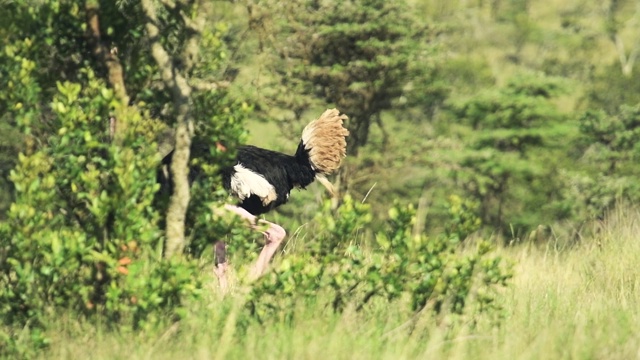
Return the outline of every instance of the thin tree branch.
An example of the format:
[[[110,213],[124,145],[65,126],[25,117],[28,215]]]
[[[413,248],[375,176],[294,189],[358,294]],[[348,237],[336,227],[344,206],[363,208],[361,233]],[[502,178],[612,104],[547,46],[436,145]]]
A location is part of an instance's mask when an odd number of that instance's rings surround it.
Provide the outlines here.
[[[185,73],[189,73],[192,69],[196,61],[199,50],[199,44],[206,21],[206,16],[209,12],[212,2],[206,0],[202,1],[198,1],[197,6],[196,18],[192,20],[188,15],[181,11],[181,15],[185,24],[191,33],[187,40],[181,56]]]
[[[632,75],[633,68],[635,63],[637,59],[640,54],[640,43],[635,45],[633,49],[631,51],[627,61],[628,69],[628,76]]]
[[[117,56],[117,48],[110,49],[102,42],[100,29],[99,12],[100,11],[98,2],[94,0],[87,0],[85,5],[87,20],[87,31],[89,40],[93,47],[93,52],[97,59],[105,64],[108,71],[108,82],[114,90],[116,97],[124,103],[128,105],[128,97],[124,80],[124,73],[123,68]]]
[[[628,59],[627,61],[626,53],[623,40],[620,37],[616,32],[614,35],[613,33],[612,39],[616,48],[618,54],[619,60],[623,74],[627,75],[627,70]]]
[[[94,55],[98,61],[102,62],[107,69],[108,75],[107,80],[115,95],[118,100],[126,106],[129,102],[129,97],[127,93],[124,78],[124,71],[121,63],[117,56],[117,48],[109,49],[101,39],[99,15],[100,11],[98,0],[87,0],[85,4],[87,31],[87,35],[89,42],[92,46]],[[116,132],[123,130],[125,126],[118,126],[116,117],[109,118],[109,132],[112,139],[116,136]]]
[[[189,83],[192,88],[197,91],[212,91],[220,89],[228,88],[232,84],[228,81],[205,82],[205,81],[190,79]]]

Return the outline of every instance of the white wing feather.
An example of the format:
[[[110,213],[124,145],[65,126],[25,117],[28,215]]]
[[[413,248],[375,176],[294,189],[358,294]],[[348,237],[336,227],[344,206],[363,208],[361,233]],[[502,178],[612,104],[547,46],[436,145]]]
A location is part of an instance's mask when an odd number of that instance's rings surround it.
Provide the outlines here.
[[[250,170],[239,164],[234,166],[235,173],[231,177],[231,192],[237,196],[242,201],[254,194],[259,197],[265,206],[276,200],[277,196],[274,186],[269,183],[263,176]]]

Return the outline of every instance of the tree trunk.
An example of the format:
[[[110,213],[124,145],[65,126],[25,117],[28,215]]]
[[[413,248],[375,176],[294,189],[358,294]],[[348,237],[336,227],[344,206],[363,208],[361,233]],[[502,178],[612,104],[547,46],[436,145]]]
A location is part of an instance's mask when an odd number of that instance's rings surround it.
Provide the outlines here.
[[[166,240],[164,254],[167,258],[181,254],[186,246],[185,231],[185,220],[190,198],[190,187],[188,179],[191,142],[194,134],[193,117],[190,103],[192,88],[186,80],[185,74],[188,74],[196,60],[199,46],[197,41],[200,37],[204,23],[204,17],[207,12],[200,8],[196,21],[190,21],[183,12],[184,21],[188,26],[192,35],[187,41],[180,60],[172,59],[160,41],[160,31],[157,25],[159,23],[155,6],[154,0],[142,0],[142,6],[147,17],[146,28],[151,45],[152,55],[157,62],[162,79],[166,87],[171,93],[176,121],[175,146],[170,169],[173,185],[173,192],[170,199],[166,217]],[[173,64],[182,63],[181,68]]]
[[[170,257],[176,254],[181,254],[186,246],[185,233],[185,226],[186,214],[190,199],[190,187],[188,179],[189,170],[190,148],[193,135],[189,105],[186,101],[177,110],[178,113],[176,133],[176,143],[171,163],[170,170],[173,182],[173,193],[171,195],[166,217],[166,233],[165,256]]]

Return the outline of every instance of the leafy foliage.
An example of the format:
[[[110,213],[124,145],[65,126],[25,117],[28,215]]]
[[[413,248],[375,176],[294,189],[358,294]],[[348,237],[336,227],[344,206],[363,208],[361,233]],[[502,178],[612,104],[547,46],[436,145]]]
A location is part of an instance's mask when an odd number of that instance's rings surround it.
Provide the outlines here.
[[[585,216],[595,216],[600,217],[619,200],[625,200],[638,201],[640,194],[636,179],[637,173],[635,165],[640,154],[640,106],[630,106],[622,105],[616,113],[609,115],[603,110],[585,112],[580,119],[580,130],[581,136],[578,143],[584,155],[582,159],[592,165],[594,175],[589,176],[581,175],[576,175],[573,183],[574,187],[569,196],[576,199],[574,211],[585,213]]]
[[[304,251],[288,255],[273,272],[269,273],[252,288],[247,304],[251,314],[261,320],[294,316],[298,308],[311,304],[321,307],[325,306],[339,312],[350,306],[359,311],[376,302],[403,304],[399,299],[408,296],[410,300],[407,310],[413,312],[424,310],[437,314],[462,314],[489,311],[499,313],[499,307],[495,301],[499,289],[506,284],[512,273],[502,258],[490,255],[491,246],[486,241],[480,241],[475,249],[461,252],[459,236],[429,238],[422,234],[413,234],[416,213],[412,206],[394,205],[389,211],[389,217],[385,230],[377,233],[371,250],[357,236],[371,220],[369,206],[355,202],[348,195],[334,215],[329,215],[330,208],[327,202],[323,213],[317,219],[321,232],[304,247]],[[451,233],[462,234],[470,229],[467,221],[459,222],[462,215],[453,219],[449,227]],[[462,210],[456,209],[455,214],[462,214]],[[316,303],[322,299],[328,303]],[[472,220],[476,229],[479,224]]]
[[[449,222],[446,231],[447,237],[461,241],[465,240],[469,236],[481,228],[481,220],[477,215],[479,205],[477,201],[462,198],[455,195],[451,195],[447,203],[447,207],[449,216]]]
[[[640,106],[623,106],[614,115],[608,115],[603,111],[587,111],[580,120],[580,130],[584,137],[582,140],[586,147],[591,147],[592,156],[602,171],[611,174],[628,169],[623,166],[638,159],[640,151]]]
[[[294,90],[298,94],[294,100],[280,95],[283,104],[299,116],[309,105],[313,104],[312,100],[300,101],[305,96],[312,96],[334,105],[349,115],[348,127],[351,133],[347,152],[355,156],[360,148],[367,143],[371,125],[376,124],[382,126],[379,113],[391,108],[393,104],[404,92],[404,86],[423,69],[412,68],[410,64],[419,60],[421,44],[413,39],[426,31],[416,24],[407,14],[404,2],[388,2],[377,0],[340,0],[336,1],[298,1],[285,4],[280,3],[271,10],[280,22],[284,44],[278,45],[275,49],[284,61],[278,61],[276,70],[280,76],[280,87],[289,91]]]
[[[466,137],[464,153],[455,160],[461,167],[454,171],[454,176],[472,198],[480,202],[482,221],[506,229],[506,224],[530,227],[545,220],[538,208],[545,203],[551,219],[557,219],[567,215],[563,208],[561,194],[553,190],[553,184],[559,182],[557,168],[563,165],[556,160],[557,149],[567,136],[572,136],[571,124],[550,100],[563,90],[559,80],[537,75],[515,77],[502,89],[482,92],[460,103],[453,103],[451,109],[457,118],[469,127],[462,130],[461,135]],[[531,217],[534,212],[538,217]]]
[[[640,90],[638,82],[634,81],[634,77],[626,76],[620,71],[618,64],[613,64],[604,67],[594,74],[585,95],[587,107],[596,111],[603,110],[607,113],[612,115],[616,113],[622,105],[632,106],[640,102],[639,90]]]
[[[73,309],[86,314],[100,312],[115,320],[122,318],[136,326],[147,320],[147,315],[157,313],[157,309],[179,307],[185,297],[197,295],[198,280],[193,278],[188,263],[165,264],[160,261],[161,235],[157,227],[159,215],[151,206],[158,187],[155,178],[158,162],[152,137],[148,131],[149,120],[113,101],[112,92],[96,79],[91,71],[85,71],[86,87],[73,83],[58,83],[59,93],[53,100],[51,106],[59,132],[48,139],[48,145],[28,156],[21,156],[19,165],[11,175],[17,191],[17,197],[8,214],[10,235],[2,238],[3,253],[0,301],[4,320],[10,323],[16,321],[42,323],[43,317],[61,307]],[[128,123],[127,132],[119,145],[112,144],[104,127],[104,120],[112,110]]]
[[[61,310],[88,317],[97,315],[113,327],[123,325],[139,328],[175,320],[184,314],[186,302],[199,297],[202,285],[199,266],[193,257],[163,260],[163,193],[158,190],[157,175],[161,166],[155,139],[172,124],[165,88],[159,85],[157,70],[151,58],[144,34],[140,5],[136,3],[79,1],[67,2],[49,1],[41,4],[11,3],[7,5],[13,15],[0,25],[2,40],[0,83],[7,91],[0,94],[1,126],[21,135],[15,137],[16,143],[3,143],[3,150],[20,148],[23,152],[1,167],[16,165],[11,174],[15,195],[4,222],[0,224],[0,310],[3,324],[12,329],[28,328],[34,347],[45,346],[48,340],[42,335],[49,319]],[[233,148],[244,135],[243,120],[253,109],[247,103],[232,99],[223,88],[206,87],[194,93],[194,114],[203,119],[196,130],[197,138],[208,146],[195,154],[193,164],[209,176],[234,156],[224,146],[208,148],[210,144],[223,143]],[[207,59],[198,62],[189,80],[210,79],[222,73],[226,47],[223,39],[226,28],[220,24],[206,29],[202,41]],[[194,208],[200,210],[225,198],[210,189],[221,188],[219,176],[212,176],[203,184]],[[166,37],[167,46],[180,45],[183,23],[163,12],[163,19],[172,30]],[[16,332],[2,335],[3,350],[25,356],[29,349],[16,348]],[[191,215],[189,219],[196,230],[209,230],[197,223],[204,218]],[[196,245],[205,248],[206,235],[198,233]],[[126,74],[114,72],[115,63],[121,64]],[[110,58],[105,61],[105,51],[110,52]],[[191,254],[201,256],[203,249]]]

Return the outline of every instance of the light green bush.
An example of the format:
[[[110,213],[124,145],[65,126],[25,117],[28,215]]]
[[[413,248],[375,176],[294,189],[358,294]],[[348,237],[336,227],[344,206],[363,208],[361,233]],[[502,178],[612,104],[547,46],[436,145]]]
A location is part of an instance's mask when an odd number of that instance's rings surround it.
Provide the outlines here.
[[[347,195],[341,206],[333,213],[328,202],[316,219],[316,235],[304,244],[297,244],[295,253],[289,255],[271,272],[257,282],[252,288],[247,301],[248,312],[260,321],[267,322],[271,319],[292,318],[298,308],[304,308],[311,304],[338,312],[350,307],[361,312],[376,303],[392,304],[405,307],[406,312],[420,312],[434,314],[474,314],[478,312],[494,312],[499,316],[500,308],[495,301],[500,288],[505,287],[512,274],[508,263],[491,253],[492,246],[486,240],[462,249],[460,235],[469,233],[471,224],[477,228],[479,224],[469,215],[464,215],[459,204],[455,205],[448,234],[433,238],[413,233],[416,213],[412,205],[395,204],[390,210],[385,230],[377,233],[373,244],[365,244],[361,235],[372,221],[369,205],[358,203]]]

